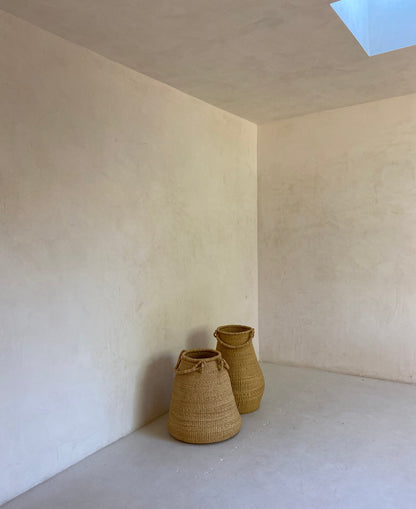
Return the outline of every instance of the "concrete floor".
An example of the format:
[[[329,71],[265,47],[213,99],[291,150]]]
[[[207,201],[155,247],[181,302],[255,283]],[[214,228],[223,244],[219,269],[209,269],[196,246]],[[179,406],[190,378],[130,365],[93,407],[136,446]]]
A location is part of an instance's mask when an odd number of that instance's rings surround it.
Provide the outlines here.
[[[243,417],[243,425],[240,434],[226,442],[207,446],[195,446],[180,443],[171,438],[167,431],[167,416],[163,416],[147,426],[109,446],[3,506],[8,509],[265,509],[416,509],[416,386],[353,377],[306,369],[263,364],[266,380],[266,391],[260,411]]]

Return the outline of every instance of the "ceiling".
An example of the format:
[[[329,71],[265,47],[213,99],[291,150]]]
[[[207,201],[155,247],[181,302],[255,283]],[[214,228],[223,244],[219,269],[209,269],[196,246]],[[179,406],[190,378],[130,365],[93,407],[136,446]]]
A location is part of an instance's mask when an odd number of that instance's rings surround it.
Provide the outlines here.
[[[330,0],[0,0],[0,8],[58,35],[221,108],[258,123],[416,92],[416,46],[373,57],[367,55],[330,6]]]

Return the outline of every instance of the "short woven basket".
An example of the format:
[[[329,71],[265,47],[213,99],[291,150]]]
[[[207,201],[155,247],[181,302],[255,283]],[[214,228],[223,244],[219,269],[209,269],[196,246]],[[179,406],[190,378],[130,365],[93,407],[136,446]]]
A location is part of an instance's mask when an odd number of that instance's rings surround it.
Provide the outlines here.
[[[242,414],[252,412],[258,409],[263,395],[265,386],[264,377],[258,361],[256,355],[252,342],[254,335],[254,328],[242,325],[227,325],[218,327],[214,333],[217,340],[217,350],[221,352],[223,357],[230,366],[229,373],[233,391],[239,412]]]
[[[168,429],[171,435],[180,441],[197,444],[204,444],[222,441],[232,437],[239,432],[241,425],[241,418],[236,405],[228,372],[228,366],[219,351],[206,349],[182,351],[175,367],[175,375],[168,420]]]

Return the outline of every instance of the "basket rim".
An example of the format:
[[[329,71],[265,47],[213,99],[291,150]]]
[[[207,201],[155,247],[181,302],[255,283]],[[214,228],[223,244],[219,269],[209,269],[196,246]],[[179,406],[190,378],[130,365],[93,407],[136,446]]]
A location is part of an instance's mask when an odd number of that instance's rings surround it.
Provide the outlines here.
[[[230,324],[228,325],[224,325],[217,327],[217,331],[219,332],[228,334],[233,335],[250,332],[252,330],[254,330],[253,327],[245,325],[237,324]],[[224,330],[228,327],[240,327],[243,329],[235,332]]]
[[[184,351],[182,355],[182,359],[192,363],[197,363],[201,361],[208,362],[214,361],[218,361],[222,356],[221,352],[220,351],[214,349],[201,348],[197,349],[193,349]],[[211,353],[215,354],[207,357],[201,357],[197,358],[189,356],[190,353],[196,353],[196,352],[200,353],[205,352]]]

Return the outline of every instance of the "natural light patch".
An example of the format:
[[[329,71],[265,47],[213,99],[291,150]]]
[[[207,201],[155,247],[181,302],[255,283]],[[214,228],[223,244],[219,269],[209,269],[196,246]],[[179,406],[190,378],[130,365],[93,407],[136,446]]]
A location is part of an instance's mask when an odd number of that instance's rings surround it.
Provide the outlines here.
[[[334,10],[352,33],[369,56],[380,54],[411,46],[416,45],[416,0],[340,0],[330,4]]]

